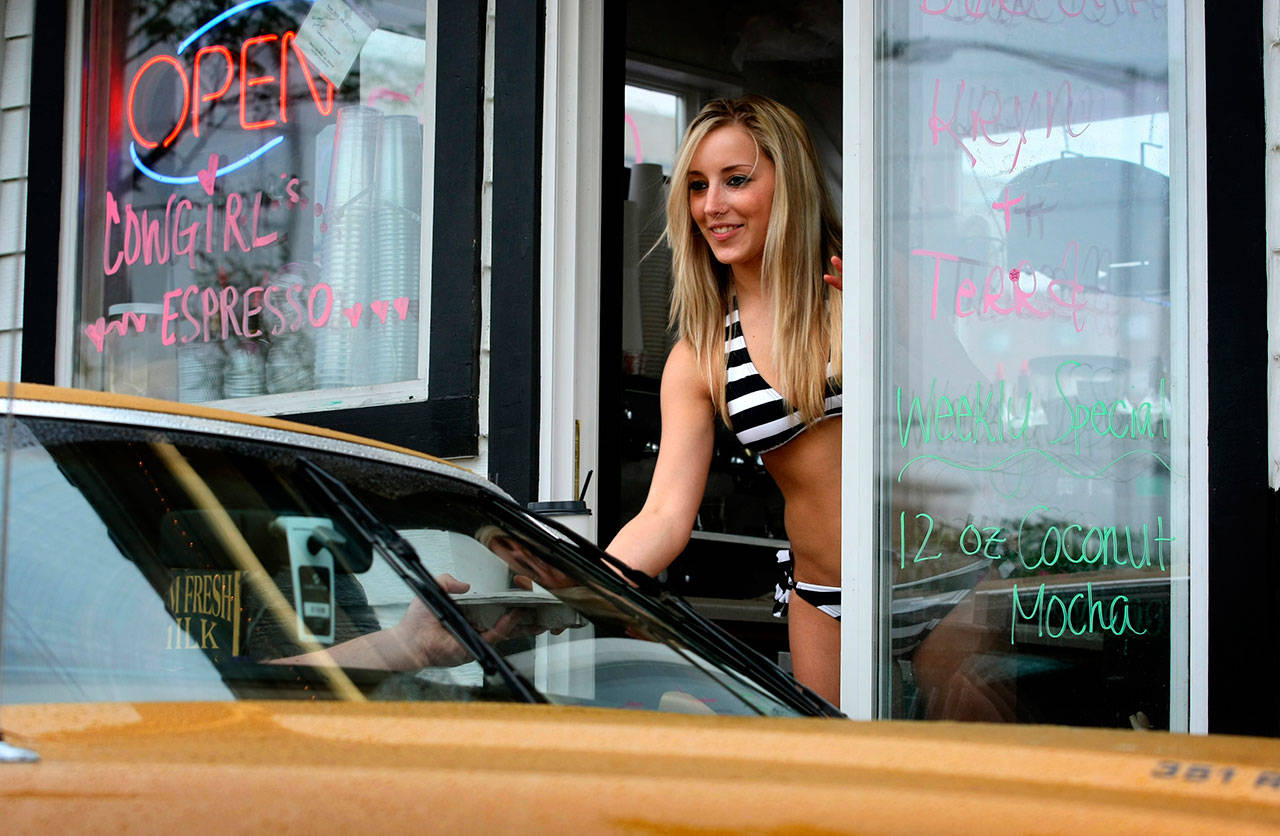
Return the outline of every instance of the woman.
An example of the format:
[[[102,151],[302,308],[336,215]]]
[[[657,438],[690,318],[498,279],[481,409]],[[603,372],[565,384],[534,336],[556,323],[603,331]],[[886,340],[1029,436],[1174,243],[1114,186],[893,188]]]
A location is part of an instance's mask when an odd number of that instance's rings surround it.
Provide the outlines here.
[[[665,233],[673,252],[674,289],[670,316],[679,336],[665,366],[661,386],[662,437],[653,478],[644,507],[616,536],[606,550],[638,570],[656,576],[687,544],[706,484],[717,416],[726,422],[750,450],[758,453],[786,499],[785,522],[794,561],[794,578],[783,586],[783,599],[790,590],[788,625],[795,676],[834,704],[839,699],[840,469],[841,453],[840,382],[842,375],[839,223],[825,187],[815,146],[800,119],[789,109],[764,97],[750,96],[706,104],[687,130],[672,175]],[[823,275],[829,259],[836,275]]]

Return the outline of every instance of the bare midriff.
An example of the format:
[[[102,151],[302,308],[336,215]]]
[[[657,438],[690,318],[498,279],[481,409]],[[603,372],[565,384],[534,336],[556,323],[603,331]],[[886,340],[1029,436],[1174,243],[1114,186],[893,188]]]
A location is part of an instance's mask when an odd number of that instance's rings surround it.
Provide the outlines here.
[[[837,587],[840,582],[841,514],[841,419],[833,416],[813,425],[783,446],[762,455],[764,463],[785,499],[785,523],[795,562],[796,580]]]

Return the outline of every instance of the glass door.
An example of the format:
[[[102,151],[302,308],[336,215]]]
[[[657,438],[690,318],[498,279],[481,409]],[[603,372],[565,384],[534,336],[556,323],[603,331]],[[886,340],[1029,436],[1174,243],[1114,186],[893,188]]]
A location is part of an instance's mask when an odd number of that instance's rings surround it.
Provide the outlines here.
[[[928,0],[876,4],[875,98],[878,544],[880,715],[896,717],[1186,729],[1187,715],[1188,441],[1186,228],[1181,64],[1182,21],[1178,3],[1117,3],[1098,0]]]

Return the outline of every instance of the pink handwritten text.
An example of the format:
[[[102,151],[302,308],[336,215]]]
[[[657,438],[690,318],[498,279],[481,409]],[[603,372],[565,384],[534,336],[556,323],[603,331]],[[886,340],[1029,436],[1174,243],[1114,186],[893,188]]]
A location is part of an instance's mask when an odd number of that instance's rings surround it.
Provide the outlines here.
[[[1085,323],[1082,313],[1087,305],[1082,293],[1084,286],[1078,281],[1079,250],[1077,242],[1071,242],[1064,254],[1060,270],[1042,285],[1041,277],[1025,260],[1010,269],[997,265],[989,265],[956,254],[921,248],[911,250],[911,255],[933,260],[930,319],[937,319],[939,294],[945,263],[955,288],[953,309],[956,317],[962,319],[977,315],[983,318],[1001,318],[1011,316],[1044,320],[1057,313],[1070,316],[1075,331],[1083,332]],[[974,279],[984,267],[988,269],[980,289]]]
[[[140,333],[145,331],[147,318],[147,314],[127,311],[122,314],[121,319],[107,323],[106,317],[99,317],[96,321],[86,326],[84,330],[99,354],[104,350],[105,339],[108,334],[114,333],[123,337],[129,333],[131,328],[136,332]]]
[[[194,284],[164,293],[160,315],[159,338],[164,346],[225,340],[233,336],[252,339],[299,331],[305,327],[322,328],[344,320],[333,319],[336,297],[330,285],[322,282],[308,288],[305,284],[251,286],[242,292],[233,286],[203,287]],[[99,354],[107,348],[107,336],[146,332],[148,315],[128,311],[118,320],[107,322],[104,317],[84,327],[84,332]],[[393,315],[400,321],[408,320],[412,302],[407,296],[390,300],[374,300],[367,306],[384,326]],[[366,305],[357,301],[341,311],[349,327],[358,328]]]
[[[987,19],[998,23],[1021,19],[1045,23],[1059,23],[1077,21],[1094,24],[1109,25],[1127,17],[1163,20],[1167,15],[1167,0],[921,0],[919,8],[924,14],[961,22],[972,22]]]
[[[286,331],[299,331],[305,323],[317,328],[326,326],[332,311],[335,296],[329,284],[318,283],[303,297],[304,285],[298,283],[285,287],[274,285],[249,287],[242,294],[233,286],[216,288],[194,285],[164,293],[160,332],[162,345],[172,345],[180,339],[183,344],[202,339],[206,342],[235,336],[254,338],[264,335],[259,316],[265,312],[275,321],[269,328],[271,335],[278,335]],[[179,337],[179,329],[188,331]]]
[[[1049,139],[1059,124],[1066,136],[1079,137],[1089,126],[1087,118],[1092,102],[1091,90],[1084,93],[1086,121],[1078,129],[1076,120],[1078,100],[1069,81],[1063,81],[1055,91],[1034,91],[1028,101],[1016,93],[1010,98],[998,90],[983,86],[969,85],[962,79],[954,86],[954,96],[943,97],[943,81],[936,77],[931,113],[928,122],[934,147],[946,136],[965,154],[973,168],[979,161],[973,149],[981,150],[980,141],[990,148],[1001,148],[1009,143],[1010,137],[996,138],[991,134],[1018,134],[1008,171],[1012,173],[1017,167],[1022,149],[1027,142],[1027,129],[1044,125],[1044,139]],[[950,100],[950,118],[943,118]]]
[[[1004,192],[1004,200],[992,203],[992,208],[1003,212],[1006,235],[1010,231],[1011,227],[1011,213],[1017,211],[1015,207],[1025,199],[1025,194],[1020,195],[1016,198],[1010,199],[1007,187]]]
[[[103,254],[104,273],[111,276],[125,265],[131,266],[141,260],[144,265],[161,264],[185,255],[191,268],[195,268],[196,254],[202,240],[204,252],[213,253],[219,245],[222,252],[230,251],[233,242],[243,253],[271,245],[278,239],[278,232],[260,232],[263,192],[255,193],[250,214],[244,197],[235,191],[227,194],[220,207],[213,201],[201,208],[186,198],[171,195],[166,203],[163,215],[148,216],[151,210],[144,209],[139,214],[130,203],[124,205],[123,212],[115,196],[108,190],[106,197]],[[118,243],[113,231],[117,228],[121,229]],[[220,225],[221,235],[216,234]]]

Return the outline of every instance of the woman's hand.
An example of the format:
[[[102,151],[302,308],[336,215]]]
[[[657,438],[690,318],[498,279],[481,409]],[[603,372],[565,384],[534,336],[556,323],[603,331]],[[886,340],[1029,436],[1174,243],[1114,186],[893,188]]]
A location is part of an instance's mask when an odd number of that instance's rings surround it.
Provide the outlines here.
[[[837,256],[832,256],[831,261],[833,268],[833,274],[824,274],[823,279],[836,289],[842,291],[842,259]]]

